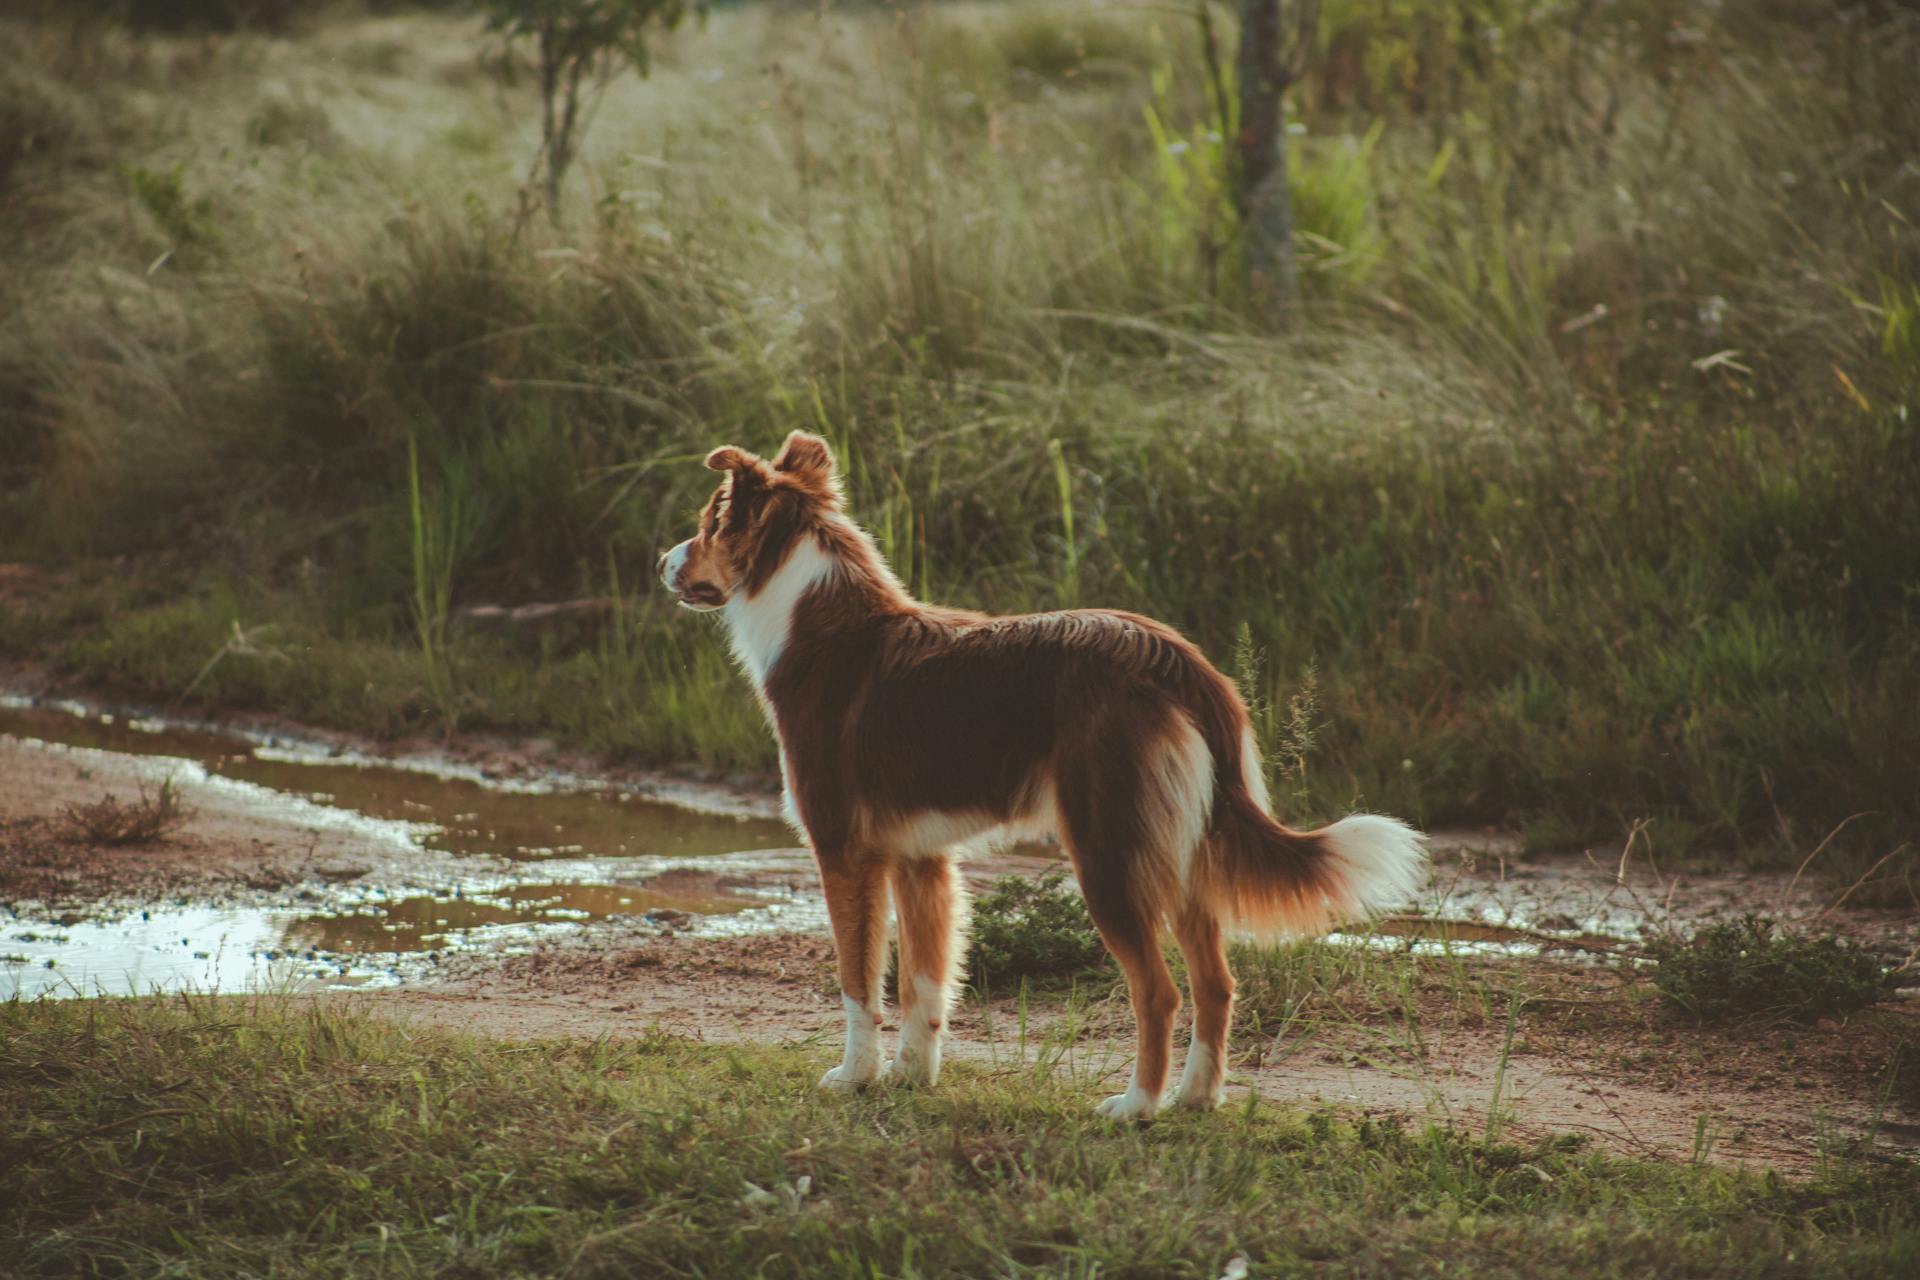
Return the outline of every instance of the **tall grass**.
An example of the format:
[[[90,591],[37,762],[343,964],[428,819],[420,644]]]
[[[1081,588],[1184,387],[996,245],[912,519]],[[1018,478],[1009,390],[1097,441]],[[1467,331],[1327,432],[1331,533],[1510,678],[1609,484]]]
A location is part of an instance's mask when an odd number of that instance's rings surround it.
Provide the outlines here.
[[[700,453],[723,438],[766,448],[795,425],[825,431],[842,453],[852,502],[916,591],[995,610],[1110,604],[1164,616],[1225,662],[1239,635],[1267,655],[1257,696],[1284,709],[1313,670],[1319,708],[1280,789],[1301,821],[1368,804],[1428,823],[1507,821],[1541,844],[1602,839],[1647,816],[1662,847],[1792,858],[1853,812],[1853,856],[1883,853],[1914,827],[1920,664],[1915,218],[1914,18],[1789,4],[1715,15],[1670,0],[1603,6],[1328,5],[1322,50],[1291,106],[1306,315],[1284,336],[1258,331],[1231,290],[1234,225],[1218,191],[1222,115],[1198,29],[1182,15],[1091,6],[939,6],[898,16],[729,10],[666,49],[653,79],[614,87],[576,179],[594,215],[569,232],[516,224],[513,188],[531,141],[523,89],[477,66],[457,21],[418,16],[321,22],[290,44],[182,42],[48,20],[9,23],[0,101],[52,121],[8,161],[3,221],[34,248],[0,270],[16,323],[0,331],[0,553],[87,569],[129,552],[141,564],[5,626],[79,677],[177,693],[176,661],[155,648],[187,631],[212,652],[239,613],[294,629],[328,665],[220,663],[200,692],[383,729],[443,717],[434,671],[457,665],[462,723],[535,729],[638,755],[766,768],[771,747],[710,632],[636,592],[619,639],[442,635],[422,649],[415,536],[463,503],[428,596],[436,617],[462,602],[604,593],[610,560],[630,593],[701,499]],[[118,175],[139,170],[205,222],[188,252]],[[294,101],[326,113],[325,146],[269,141],[261,112]]]

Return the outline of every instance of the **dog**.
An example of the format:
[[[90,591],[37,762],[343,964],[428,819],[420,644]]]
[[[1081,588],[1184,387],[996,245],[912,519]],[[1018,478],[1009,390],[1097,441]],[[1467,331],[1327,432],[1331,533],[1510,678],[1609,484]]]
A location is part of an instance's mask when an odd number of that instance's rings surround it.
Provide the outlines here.
[[[712,450],[704,464],[725,477],[702,511],[697,533],[659,557],[660,578],[687,609],[721,612],[735,653],[778,737],[786,814],[815,853],[834,937],[847,1026],[844,1060],[820,1081],[828,1089],[857,1089],[882,1077],[882,988],[890,894],[898,926],[901,1036],[888,1078],[931,1086],[940,1075],[942,1034],[961,974],[968,906],[955,858],[988,842],[1053,835],[1072,861],[1093,924],[1124,972],[1137,1022],[1137,1051],[1128,1087],[1096,1108],[1115,1120],[1148,1121],[1161,1109],[1180,997],[1160,947],[1168,925],[1186,958],[1194,1010],[1190,1049],[1169,1105],[1208,1110],[1221,1102],[1234,986],[1223,931],[1300,934],[1406,898],[1423,879],[1424,836],[1390,817],[1356,814],[1317,831],[1293,831],[1272,817],[1251,720],[1234,685],[1177,631],[1143,616],[1097,608],[1001,618],[918,602],[902,586],[867,533],[848,516],[834,460],[823,438],[794,431],[770,463],[733,445]]]

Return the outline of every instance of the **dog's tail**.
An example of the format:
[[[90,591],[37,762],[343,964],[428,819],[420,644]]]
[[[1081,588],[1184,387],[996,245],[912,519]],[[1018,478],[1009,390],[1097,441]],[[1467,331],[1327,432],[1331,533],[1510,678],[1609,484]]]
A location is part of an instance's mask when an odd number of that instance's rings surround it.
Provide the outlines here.
[[[1256,934],[1306,934],[1374,910],[1404,904],[1423,884],[1426,859],[1423,835],[1395,818],[1359,813],[1313,831],[1298,831],[1279,823],[1270,813],[1257,748],[1250,729],[1243,728],[1230,759],[1216,759],[1216,791],[1209,834],[1203,844],[1191,892],[1214,917]]]

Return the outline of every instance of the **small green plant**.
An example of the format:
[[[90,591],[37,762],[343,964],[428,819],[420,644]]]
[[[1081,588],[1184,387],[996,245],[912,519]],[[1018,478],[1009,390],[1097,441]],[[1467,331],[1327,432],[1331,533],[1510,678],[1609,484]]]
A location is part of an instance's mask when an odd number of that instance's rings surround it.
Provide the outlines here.
[[[1049,870],[1036,879],[1018,875],[1004,876],[974,904],[972,943],[967,965],[976,982],[1011,984],[1024,980],[1043,981],[1069,979],[1101,964],[1105,951],[1080,895],[1066,883],[1066,873],[1058,868]]]
[[[1704,1021],[1743,1016],[1767,1016],[1805,1021],[1860,1009],[1887,996],[1886,970],[1874,956],[1855,945],[1832,936],[1810,937],[1776,930],[1772,921],[1749,914],[1739,921],[1711,925],[1688,939],[1661,947],[1654,982],[1666,997]]]
[[[1294,205],[1295,229],[1303,243],[1298,249],[1309,280],[1356,289],[1368,283],[1381,263],[1386,248],[1375,213],[1377,194],[1373,175],[1385,122],[1377,119],[1363,134],[1319,138],[1292,149],[1289,185]]]
[[[434,512],[423,497],[417,443],[408,439],[408,481],[411,561],[413,582],[412,613],[431,698],[441,714],[449,733],[456,727],[457,713],[451,672],[447,659],[447,630],[462,527],[461,485],[448,484],[444,511]]]
[[[1229,66],[1216,62],[1212,66],[1214,90],[1207,115],[1187,125],[1180,124],[1171,68],[1161,68],[1152,75],[1152,98],[1142,109],[1154,153],[1154,189],[1138,194],[1146,224],[1154,229],[1153,251],[1161,258],[1163,270],[1174,271],[1178,260],[1195,253],[1202,287],[1207,296],[1230,302],[1238,296],[1240,218],[1233,197],[1232,162],[1228,140],[1238,135],[1237,108]]]
[[[152,170],[136,165],[128,165],[121,169],[132,195],[166,235],[178,246],[212,240],[214,233],[211,198],[206,196],[191,197],[186,193],[183,166],[179,165],[164,171]]]

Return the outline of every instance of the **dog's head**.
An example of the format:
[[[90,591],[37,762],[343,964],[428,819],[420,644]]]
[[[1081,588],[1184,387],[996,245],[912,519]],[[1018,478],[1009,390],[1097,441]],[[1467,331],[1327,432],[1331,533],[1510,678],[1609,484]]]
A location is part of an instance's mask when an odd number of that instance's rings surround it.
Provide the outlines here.
[[[838,509],[842,498],[832,456],[824,439],[797,430],[790,434],[772,463],[731,445],[717,448],[706,457],[705,466],[726,476],[703,508],[697,534],[662,554],[659,561],[660,578],[685,607],[702,611],[720,608],[741,591],[750,595],[779,569],[795,541],[824,514]]]

